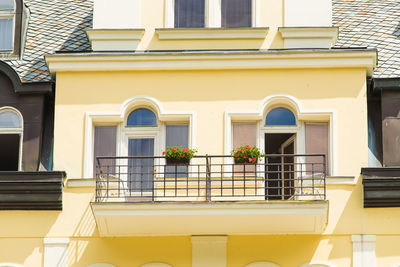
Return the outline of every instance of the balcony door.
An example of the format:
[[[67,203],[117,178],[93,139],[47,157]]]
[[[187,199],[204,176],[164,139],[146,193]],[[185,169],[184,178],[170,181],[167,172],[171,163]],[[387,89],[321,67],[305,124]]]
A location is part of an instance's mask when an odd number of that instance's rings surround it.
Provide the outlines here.
[[[154,181],[154,158],[130,158],[128,161],[128,183],[129,187],[132,192],[139,192],[144,193],[153,191]],[[128,138],[128,156],[143,157],[147,156],[154,157],[154,148],[155,138]]]
[[[294,192],[294,184],[295,164],[294,157],[289,155],[295,154],[296,148],[296,134],[290,133],[267,133],[265,136],[265,143],[266,161],[265,170],[266,188],[265,186],[266,194],[266,200],[286,200],[293,196]]]

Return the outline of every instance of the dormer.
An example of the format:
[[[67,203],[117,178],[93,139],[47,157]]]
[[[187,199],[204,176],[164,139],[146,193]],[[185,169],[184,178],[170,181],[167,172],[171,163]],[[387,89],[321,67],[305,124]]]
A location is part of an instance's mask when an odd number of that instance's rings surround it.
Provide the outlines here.
[[[147,50],[204,50],[227,49],[272,49],[295,48],[329,48],[334,45],[338,32],[337,28],[332,28],[332,0],[154,0],[150,1],[138,0],[94,0],[93,30],[86,30],[94,51],[124,51]]]

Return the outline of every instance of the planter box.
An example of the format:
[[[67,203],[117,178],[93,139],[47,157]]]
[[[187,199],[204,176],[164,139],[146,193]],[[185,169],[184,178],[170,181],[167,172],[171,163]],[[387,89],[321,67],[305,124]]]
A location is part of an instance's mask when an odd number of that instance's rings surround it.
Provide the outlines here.
[[[190,159],[182,158],[184,159],[176,159],[166,158],[166,164],[169,165],[189,165],[190,163]]]

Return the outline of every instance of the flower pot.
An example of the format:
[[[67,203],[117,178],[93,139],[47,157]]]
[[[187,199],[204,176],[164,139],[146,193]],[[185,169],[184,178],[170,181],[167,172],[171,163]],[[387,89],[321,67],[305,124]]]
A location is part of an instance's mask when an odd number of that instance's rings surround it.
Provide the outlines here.
[[[184,158],[179,159],[173,158],[167,158],[166,156],[166,164],[169,165],[189,165],[190,163],[190,159]]]
[[[247,161],[247,164],[252,165],[257,164],[258,160],[258,157],[255,161],[249,162],[248,161],[248,159],[238,158],[234,158],[234,163],[237,164],[245,164],[245,159],[246,161],[247,159],[246,163]]]

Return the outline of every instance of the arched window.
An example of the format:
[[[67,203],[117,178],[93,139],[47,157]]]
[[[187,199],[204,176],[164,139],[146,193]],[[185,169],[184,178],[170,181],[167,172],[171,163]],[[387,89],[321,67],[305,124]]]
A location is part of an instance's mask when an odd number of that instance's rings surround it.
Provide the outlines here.
[[[15,5],[14,0],[0,0],[0,51],[9,51],[13,50],[14,28]]]
[[[153,127],[157,126],[157,118],[153,111],[150,110],[145,108],[139,108],[130,113],[127,120],[127,126],[134,126],[138,127],[147,126],[153,126]]]
[[[17,171],[19,170],[21,159],[20,161],[21,154],[20,152],[21,148],[23,129],[23,123],[22,118],[17,112],[10,108],[5,108],[2,110],[0,110],[0,147],[3,149],[0,149],[0,171]]]
[[[294,115],[289,109],[281,107],[277,108],[275,108],[270,111],[269,112],[266,117],[266,121],[265,125],[268,126],[295,126],[296,124],[296,119]]]
[[[12,111],[6,110],[7,111],[0,112],[0,127],[3,128],[22,128],[22,123],[20,118],[16,113]]]

